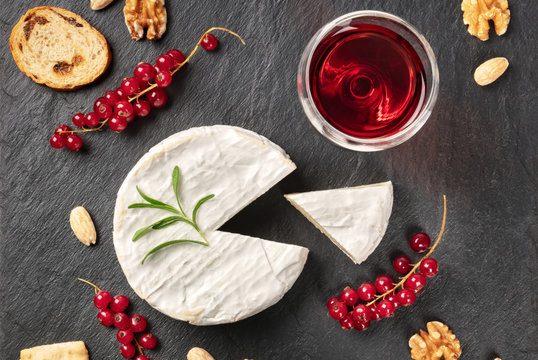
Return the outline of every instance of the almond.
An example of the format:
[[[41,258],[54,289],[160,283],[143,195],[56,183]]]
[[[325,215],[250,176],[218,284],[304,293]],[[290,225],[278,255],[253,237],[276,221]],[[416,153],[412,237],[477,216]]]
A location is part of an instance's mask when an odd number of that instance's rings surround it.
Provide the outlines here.
[[[188,352],[187,356],[187,360],[215,360],[207,351],[203,349],[198,347],[194,347]]]
[[[114,1],[115,0],[91,0],[90,5],[91,9],[94,10],[100,10],[104,8]]]
[[[84,245],[89,246],[96,243],[96,231],[92,220],[89,214],[85,208],[81,206],[78,206],[71,211],[70,216],[70,224],[73,231],[75,235]]]
[[[474,79],[477,84],[481,86],[484,86],[492,83],[500,77],[506,70],[509,65],[509,63],[507,59],[503,57],[496,57],[498,58],[493,58],[485,62],[478,66],[474,73]]]

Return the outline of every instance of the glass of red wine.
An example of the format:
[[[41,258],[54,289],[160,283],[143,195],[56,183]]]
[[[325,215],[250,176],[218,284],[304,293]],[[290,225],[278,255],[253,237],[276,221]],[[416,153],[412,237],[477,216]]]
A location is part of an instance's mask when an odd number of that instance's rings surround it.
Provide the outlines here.
[[[437,98],[439,83],[439,76],[435,56],[429,44],[416,28],[399,17],[379,11],[357,11],[342,16],[326,24],[312,37],[301,57],[298,74],[298,89],[301,102],[308,119],[321,134],[338,145],[356,151],[379,151],[398,145],[415,135],[429,118]]]

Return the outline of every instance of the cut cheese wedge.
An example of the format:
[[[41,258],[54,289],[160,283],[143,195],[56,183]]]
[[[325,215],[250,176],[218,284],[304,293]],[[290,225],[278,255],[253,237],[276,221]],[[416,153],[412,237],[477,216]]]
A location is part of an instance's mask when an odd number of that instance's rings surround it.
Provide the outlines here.
[[[213,126],[192,129],[178,133],[164,140],[146,153],[128,174],[118,193],[114,219],[114,245],[118,259],[128,281],[137,294],[158,310],[172,317],[198,325],[209,325],[234,322],[256,314],[279,301],[291,287],[302,271],[308,252],[307,248],[219,231],[220,226],[294,170],[295,165],[281,148],[260,135],[240,128],[228,126]],[[150,197],[174,205],[176,201],[171,182],[171,175],[175,166],[179,167],[181,174],[179,197],[186,213],[190,214],[198,200],[210,194],[216,196],[199,207],[197,222],[210,244],[208,247],[187,243],[167,247],[153,254],[141,265],[141,259],[154,247],[167,241],[179,239],[201,240],[200,235],[188,224],[180,222],[157,231],[151,231],[133,243],[132,238],[135,231],[171,214],[159,209],[128,209],[128,205],[142,201],[136,190],[137,186]]]
[[[347,188],[284,195],[300,212],[357,264],[362,263],[378,246],[385,233],[392,210],[393,200],[393,189],[391,181],[383,183]]]

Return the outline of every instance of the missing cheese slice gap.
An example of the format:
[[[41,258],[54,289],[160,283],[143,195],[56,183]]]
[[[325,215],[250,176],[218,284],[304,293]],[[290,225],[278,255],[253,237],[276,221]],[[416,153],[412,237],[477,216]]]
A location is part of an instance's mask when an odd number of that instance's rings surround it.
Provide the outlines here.
[[[308,248],[219,231],[220,227],[242,209],[267,191],[295,169],[295,165],[281,148],[260,135],[237,127],[217,125],[190,129],[171,136],[149,150],[130,171],[118,192],[114,220],[114,245],[119,262],[131,287],[154,308],[172,317],[198,325],[210,325],[234,322],[253,315],[278,302],[292,286],[302,271],[308,254]],[[128,205],[142,201],[136,190],[136,185],[149,196],[169,204],[176,204],[170,177],[175,166],[180,167],[181,175],[179,197],[185,211],[189,214],[199,199],[209,194],[216,196],[199,207],[197,222],[210,244],[206,247],[195,244],[173,245],[159,251],[147,258],[142,266],[141,261],[145,254],[154,247],[170,240],[183,239],[200,240],[200,235],[187,224],[180,222],[157,231],[151,231],[134,243],[131,238],[137,229],[170,215],[160,209],[128,209]]]
[[[285,195],[286,199],[348,256],[357,264],[362,263],[378,246],[385,233],[392,210],[393,200],[393,189],[391,181],[376,184],[354,187],[310,192]]]

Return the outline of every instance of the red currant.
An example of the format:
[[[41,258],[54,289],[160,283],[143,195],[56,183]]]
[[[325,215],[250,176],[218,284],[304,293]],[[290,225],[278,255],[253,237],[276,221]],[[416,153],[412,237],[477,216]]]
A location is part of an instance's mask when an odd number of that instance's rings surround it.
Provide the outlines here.
[[[354,308],[353,313],[353,318],[357,321],[369,321],[371,318],[371,312],[370,308],[363,304],[359,304]]]
[[[116,295],[112,300],[110,304],[110,309],[115,312],[118,313],[125,311],[129,304],[129,301],[127,297],[123,295]]]
[[[132,106],[130,102],[126,100],[120,100],[120,101],[116,103],[114,110],[116,114],[120,116],[125,118],[130,116],[132,115],[134,111]]]
[[[139,93],[147,89],[150,85],[150,83],[148,82],[141,82],[139,90]]]
[[[119,88],[115,90],[116,94],[118,95],[119,99],[118,101],[123,100],[128,100],[128,96],[122,88],[121,85]],[[116,102],[117,104],[117,101]]]
[[[86,126],[91,127],[91,128],[95,127],[99,124],[100,120],[100,118],[95,112],[91,112],[87,114],[86,115],[84,121]]]
[[[404,289],[407,289],[414,292],[416,294],[420,293],[423,289],[426,284],[426,278],[423,274],[419,273],[416,273],[409,276],[403,285]]]
[[[411,291],[406,289],[401,289],[396,295],[396,297],[398,301],[401,305],[406,306],[412,305],[415,301],[416,297],[415,293]]]
[[[182,63],[183,63],[185,59],[184,54],[180,51],[176,49],[170,49],[166,54],[172,58],[174,62],[174,68],[178,67]]]
[[[368,282],[364,282],[358,289],[359,293],[359,298],[363,301],[368,302],[374,299],[375,293],[376,295],[376,290],[374,285]]]
[[[130,323],[129,318],[126,314],[119,312],[121,313],[116,313],[114,316],[113,323],[115,327],[121,330],[125,330],[130,328]]]
[[[171,71],[159,71],[155,77],[155,81],[157,85],[161,88],[162,88],[166,87],[170,85],[172,81],[172,76],[170,72]]]
[[[94,111],[99,117],[104,119],[111,115],[111,111],[112,113],[112,108],[104,97],[100,97],[94,102],[93,109]],[[104,116],[107,115],[109,116]]]
[[[85,115],[79,112],[78,112],[72,117],[72,121],[75,126],[80,127],[84,126],[85,123],[84,118],[85,120]]]
[[[134,338],[134,334],[131,330],[125,329],[127,330],[120,330],[118,331],[116,336],[118,341],[122,344],[128,344],[132,342]]]
[[[347,306],[352,307],[356,304],[359,299],[359,296],[358,291],[349,287],[346,287],[343,291],[340,296],[340,300],[345,302]]]
[[[66,140],[62,135],[58,134],[54,134],[50,139],[50,144],[53,148],[58,149],[62,148],[65,144],[65,140]]]
[[[387,295],[385,299],[391,302],[396,310],[398,308],[402,305],[399,302],[397,297],[394,293],[390,293],[392,294]]]
[[[376,321],[380,319],[381,318],[379,313],[375,304],[373,304],[369,306],[368,307],[370,311],[370,320],[372,321]]]
[[[431,258],[425,258],[421,263],[419,267],[420,273],[429,278],[433,277],[437,274],[439,269],[438,264],[438,263],[435,259]]]
[[[329,315],[333,318],[337,320],[339,320],[345,317],[345,316],[348,312],[346,304],[342,301],[337,301],[333,303],[329,309]]]
[[[99,291],[94,297],[93,301],[95,306],[99,309],[103,309],[107,308],[112,299],[111,294],[107,291]]]
[[[65,147],[73,151],[78,151],[82,146],[82,139],[76,134],[72,134],[68,136],[67,135],[67,139],[65,139]]]
[[[157,344],[157,338],[152,334],[148,333],[143,335],[142,335],[139,342],[142,347],[146,349],[153,349]]]
[[[393,315],[395,311],[395,307],[394,307],[393,303],[386,299],[382,299],[377,305],[377,313],[378,311],[380,317],[383,318],[389,317]]]
[[[136,357],[135,360],[148,360],[150,359],[146,356],[144,355],[140,355]]]
[[[130,344],[123,344],[120,349],[120,351],[121,355],[125,358],[130,359],[134,357],[136,353],[136,349],[135,349],[134,345]]]
[[[97,315],[98,322],[102,325],[108,327],[112,325],[113,323],[114,318],[114,314],[110,309],[106,308],[100,310]]]
[[[396,272],[400,274],[407,274],[411,269],[411,262],[409,258],[406,256],[402,255],[397,257],[396,257],[393,262],[393,267]]]
[[[354,324],[354,328],[359,331],[363,331],[367,330],[370,326],[370,321],[361,322],[355,321]]]
[[[387,275],[381,275],[376,279],[375,283],[375,287],[377,291],[379,294],[383,294],[390,290],[392,290],[394,287],[393,281],[391,277]]]
[[[153,66],[151,64],[147,63],[140,63],[135,67],[134,72],[134,76],[142,82],[146,83],[149,81],[153,80],[153,79],[155,75],[155,70]]]
[[[167,71],[171,70],[174,66],[175,62],[171,56],[166,54],[161,54],[163,55],[158,56],[156,60],[156,64],[155,66],[161,71]]]
[[[151,106],[157,108],[161,107],[165,105],[168,99],[168,97],[166,91],[160,88],[154,88],[147,93],[146,96],[147,101],[149,102]]]
[[[339,320],[342,328],[344,330],[348,330],[354,327],[354,321],[352,316],[348,313],[344,318]]]
[[[333,304],[339,301],[341,301],[336,297],[331,297],[327,302],[327,308],[330,309]]]
[[[62,124],[56,128],[54,132],[59,135],[65,138],[69,135],[69,134],[65,132],[71,131],[71,129],[68,125]]]
[[[203,38],[200,44],[202,48],[208,51],[214,50],[217,46],[218,45],[218,41],[216,37],[212,34],[206,34]]]
[[[81,148],[83,143],[81,138],[79,135],[75,134],[71,134],[67,137],[65,145],[68,149],[73,151],[77,151]]]
[[[138,78],[134,77],[130,77],[125,79],[124,79],[121,85],[122,90],[124,91],[126,95],[130,96],[133,95],[139,91],[140,85],[140,81]]]
[[[142,315],[136,314],[130,317],[130,327],[132,331],[136,333],[144,331],[147,325],[147,321],[146,320]]]
[[[127,123],[126,119],[120,116],[114,115],[109,119],[108,124],[109,128],[113,131],[118,133],[126,129],[127,127]]]
[[[105,98],[107,103],[112,107],[120,100],[121,100],[120,94],[119,94],[115,91],[109,90],[105,92],[104,98]]]
[[[125,118],[125,120],[128,122],[126,123],[130,123],[133,122],[136,117],[134,113],[133,114]]]
[[[150,103],[146,100],[138,100],[138,101],[134,103],[134,113],[136,116],[143,117],[147,116],[150,112],[151,111],[151,107]]]
[[[412,236],[409,242],[410,246],[413,250],[414,251],[418,253],[421,253],[427,250],[430,246],[431,241],[429,236],[426,233],[420,232]]]

